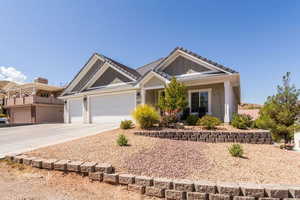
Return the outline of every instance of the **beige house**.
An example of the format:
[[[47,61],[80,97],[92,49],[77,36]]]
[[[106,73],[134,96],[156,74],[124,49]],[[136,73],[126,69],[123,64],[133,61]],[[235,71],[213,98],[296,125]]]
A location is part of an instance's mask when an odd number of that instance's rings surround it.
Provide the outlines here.
[[[135,69],[126,66],[106,56],[95,53],[69,84],[59,98],[65,101],[64,105],[64,117],[65,123],[118,123],[122,120],[131,118],[131,113],[138,104],[147,104],[156,105],[158,101],[159,96],[163,94],[163,90],[173,77],[182,82],[187,86],[189,107],[190,114],[198,114],[200,111],[217,117],[226,122],[230,122],[233,112],[237,112],[238,105],[240,102],[240,78],[239,73],[229,68],[202,57],[192,52],[182,48],[175,48],[170,54],[165,57]]]
[[[48,80],[43,78],[37,78],[33,83],[17,84],[11,87],[6,87],[5,90],[4,106],[7,110],[8,115],[9,119],[9,123],[15,124],[26,123],[52,123],[63,122],[63,101],[57,98],[62,92],[63,88],[55,86],[48,85]]]

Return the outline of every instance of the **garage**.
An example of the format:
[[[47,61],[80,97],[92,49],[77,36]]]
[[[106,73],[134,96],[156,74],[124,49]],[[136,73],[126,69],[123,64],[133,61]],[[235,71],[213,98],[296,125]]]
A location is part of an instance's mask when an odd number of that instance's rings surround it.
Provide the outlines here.
[[[27,123],[32,123],[31,108],[32,107],[28,106],[26,107],[20,107],[10,108],[11,116],[12,116],[11,123],[17,124],[22,123],[20,124]]]
[[[94,123],[107,123],[105,122],[114,123],[118,123],[122,120],[127,119],[131,119],[131,113],[135,107],[135,92],[129,92],[131,93],[113,94],[97,96],[91,96],[90,99],[90,110],[91,122]]]
[[[70,123],[83,123],[83,102],[81,98],[79,99],[70,99],[69,102],[69,119]]]

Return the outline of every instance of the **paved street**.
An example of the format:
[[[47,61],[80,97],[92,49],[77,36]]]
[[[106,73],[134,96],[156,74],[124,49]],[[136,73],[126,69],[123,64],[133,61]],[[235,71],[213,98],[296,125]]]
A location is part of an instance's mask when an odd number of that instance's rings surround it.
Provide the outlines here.
[[[20,153],[26,151],[28,151],[45,146],[51,145],[64,142],[75,139],[99,133],[108,130],[118,127],[116,124],[104,123],[106,124],[45,124],[24,126],[3,128],[0,128],[0,158],[9,153]]]

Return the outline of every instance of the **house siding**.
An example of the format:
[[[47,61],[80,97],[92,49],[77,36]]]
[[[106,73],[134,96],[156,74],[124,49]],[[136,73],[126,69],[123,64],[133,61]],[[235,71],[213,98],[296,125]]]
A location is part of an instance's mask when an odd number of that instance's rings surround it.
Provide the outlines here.
[[[91,79],[98,70],[103,66],[104,62],[98,59],[89,70],[77,84],[72,90],[72,92],[76,92],[83,88],[87,82]]]
[[[172,76],[180,75],[185,74],[190,70],[197,72],[209,71],[210,69],[207,68],[192,61],[185,58],[181,56],[178,56],[175,60],[164,69],[164,72]]]
[[[117,78],[124,82],[130,82],[131,80],[125,76],[121,74],[117,71],[112,68],[108,68],[101,76],[92,86],[92,87],[96,87],[108,85],[116,78]]]
[[[224,98],[224,85],[223,83],[220,83],[216,84],[203,85],[195,86],[189,86],[188,85],[187,90],[207,89],[211,88],[212,89],[211,96],[211,111],[213,116],[217,117],[221,120],[225,119],[224,118],[225,107],[224,104],[225,103]]]
[[[150,87],[163,86],[165,85],[163,81],[162,81],[156,77],[152,77],[150,80],[145,83],[143,87]]]

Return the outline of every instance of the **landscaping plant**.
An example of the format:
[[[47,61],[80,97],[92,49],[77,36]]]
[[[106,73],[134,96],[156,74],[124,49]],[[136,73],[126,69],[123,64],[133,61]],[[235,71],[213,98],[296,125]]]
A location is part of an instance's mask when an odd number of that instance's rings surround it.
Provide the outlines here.
[[[297,117],[300,113],[300,105],[297,101],[300,94],[300,90],[295,88],[295,86],[290,84],[290,73],[288,72],[283,78],[283,85],[277,87],[277,94],[272,96],[268,97],[263,107],[260,111],[260,117],[256,121],[255,125],[259,128],[267,129],[271,130],[273,139],[276,141],[283,139],[285,144],[290,142],[292,140],[294,132],[299,129],[299,125],[297,123]]]
[[[171,82],[166,86],[164,93],[166,95],[161,95],[158,102],[158,107],[163,111],[163,115],[171,115],[175,117],[178,121],[178,114],[186,108],[188,104],[187,99],[186,86],[182,83],[178,82],[176,78],[172,78]]]
[[[206,115],[204,116],[197,121],[197,125],[202,126],[203,126],[207,129],[212,130],[210,129],[215,129],[216,127],[222,123],[220,119],[219,118],[208,115]]]
[[[128,140],[124,134],[119,134],[117,140],[117,144],[120,146],[127,146],[128,144]]]
[[[153,127],[153,125],[159,122],[160,116],[158,112],[156,111],[154,107],[147,105],[138,105],[135,109],[132,114],[132,116],[142,129],[145,129]]]
[[[199,119],[198,115],[189,115],[186,120],[187,125],[189,125],[193,126],[197,124],[197,122]]]
[[[232,144],[228,149],[229,153],[234,157],[242,157],[244,153],[242,146],[239,144]]]
[[[232,118],[231,123],[232,126],[237,128],[240,129],[247,129],[252,127],[253,125],[253,120],[251,116],[246,114],[238,114],[234,113]]]
[[[121,120],[120,128],[123,129],[130,129],[134,127],[133,122],[130,120],[123,120],[122,122]]]

